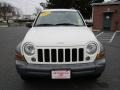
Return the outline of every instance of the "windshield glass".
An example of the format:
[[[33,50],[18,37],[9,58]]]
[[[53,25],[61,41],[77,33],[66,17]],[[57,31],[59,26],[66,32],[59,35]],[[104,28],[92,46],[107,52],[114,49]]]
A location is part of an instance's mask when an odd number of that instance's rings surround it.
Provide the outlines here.
[[[51,26],[62,25],[66,25],[64,26],[69,25],[72,26],[70,25],[77,26],[84,26],[85,25],[81,17],[77,11],[45,11],[41,13],[40,14],[34,26]]]

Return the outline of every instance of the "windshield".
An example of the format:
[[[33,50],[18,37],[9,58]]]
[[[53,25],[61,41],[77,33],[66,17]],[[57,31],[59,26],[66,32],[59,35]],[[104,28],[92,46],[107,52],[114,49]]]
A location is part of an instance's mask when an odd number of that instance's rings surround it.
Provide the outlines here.
[[[41,15],[39,15],[37,20],[34,26],[54,26],[58,25],[61,26],[59,25],[66,26],[70,25],[71,27],[71,25],[76,26],[84,26],[85,25],[81,17],[77,11],[45,11],[41,13],[39,14]]]

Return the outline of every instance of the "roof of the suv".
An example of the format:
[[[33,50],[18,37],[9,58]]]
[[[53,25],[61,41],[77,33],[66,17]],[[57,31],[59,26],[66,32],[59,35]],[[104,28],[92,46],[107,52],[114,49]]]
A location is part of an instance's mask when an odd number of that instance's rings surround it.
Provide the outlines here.
[[[45,11],[78,11],[74,9],[44,9],[46,10],[42,10]]]

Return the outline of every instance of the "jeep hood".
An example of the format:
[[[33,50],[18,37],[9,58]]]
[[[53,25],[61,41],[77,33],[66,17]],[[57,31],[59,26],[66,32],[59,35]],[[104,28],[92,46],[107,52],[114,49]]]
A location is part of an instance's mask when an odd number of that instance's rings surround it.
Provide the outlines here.
[[[91,33],[93,32],[89,30],[88,27],[72,27],[68,26],[70,27],[66,26],[65,27],[61,26],[63,27],[59,26],[54,27],[50,26],[52,27],[32,27],[27,33],[23,41],[23,44],[27,42],[31,42],[32,43],[36,46],[71,46],[80,45],[84,45],[89,42],[92,41],[98,42],[97,41],[97,40],[93,33]]]

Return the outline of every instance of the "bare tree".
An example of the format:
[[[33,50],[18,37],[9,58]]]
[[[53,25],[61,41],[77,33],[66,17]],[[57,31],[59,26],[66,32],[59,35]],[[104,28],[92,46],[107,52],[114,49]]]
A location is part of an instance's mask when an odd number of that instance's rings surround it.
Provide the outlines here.
[[[92,8],[91,4],[94,3],[99,3],[105,1],[103,0],[47,0],[48,6],[46,7],[51,8],[73,8],[77,9],[81,12],[85,19],[89,19],[91,17],[92,13]]]
[[[18,13],[16,13],[17,8],[15,11],[15,7],[14,7],[8,3],[4,2],[0,2],[0,17],[3,18],[7,23],[9,27],[9,21],[8,23],[9,18],[15,16],[16,14],[20,14]]]
[[[14,7],[15,16],[21,17],[19,16],[23,14],[22,13],[21,9],[20,9],[16,7]]]

